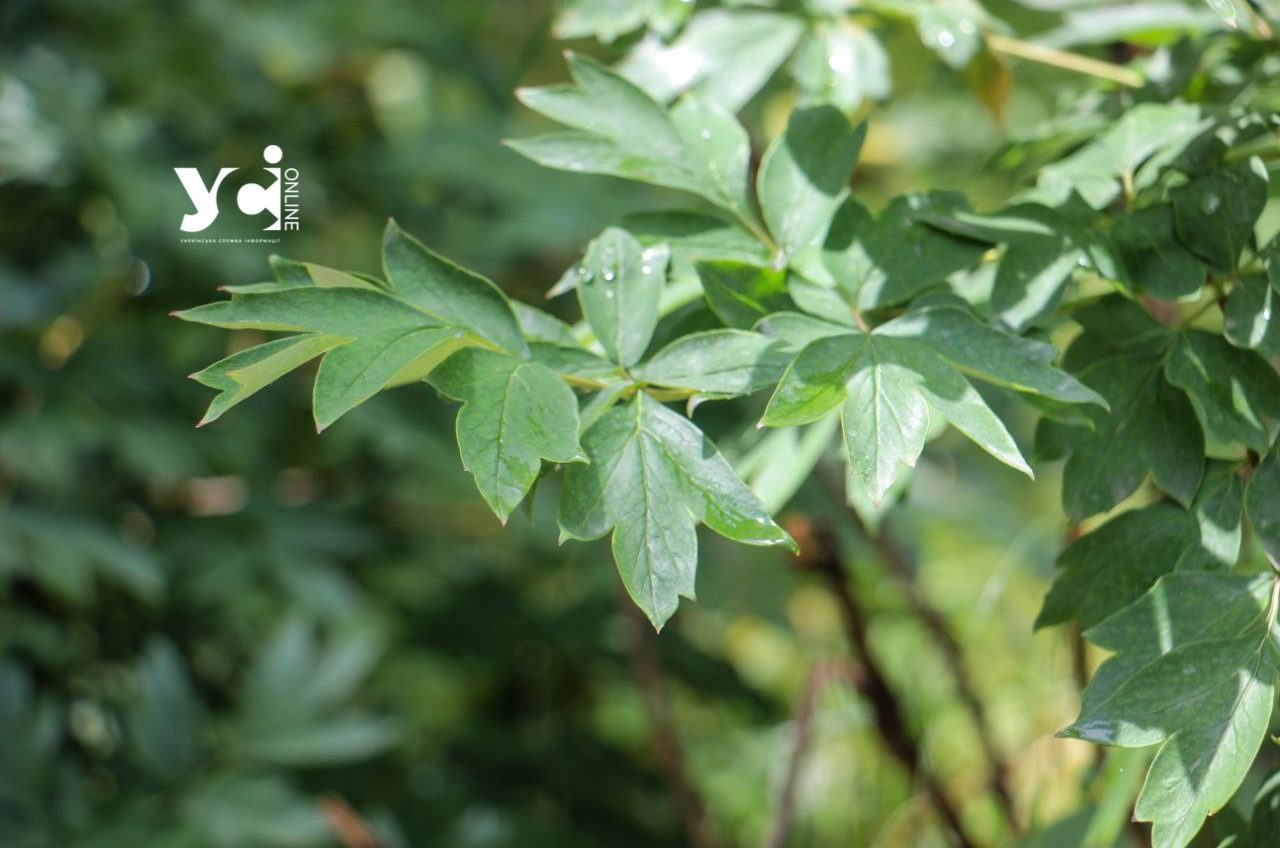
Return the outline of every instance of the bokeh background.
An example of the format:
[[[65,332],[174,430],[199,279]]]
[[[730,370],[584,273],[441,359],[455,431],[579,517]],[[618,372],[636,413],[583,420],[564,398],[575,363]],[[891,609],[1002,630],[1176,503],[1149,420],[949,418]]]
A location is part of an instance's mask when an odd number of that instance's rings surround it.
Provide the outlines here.
[[[254,339],[176,322],[168,313],[213,299],[217,285],[265,280],[269,252],[377,274],[381,227],[389,215],[441,252],[490,275],[515,296],[537,303],[589,237],[630,212],[684,201],[615,180],[542,171],[499,144],[543,126],[514,102],[512,89],[564,78],[550,0],[367,0],[360,2],[9,0],[0,5],[0,846],[7,848],[308,848],[670,846],[689,844],[689,810],[701,810],[710,845],[769,845],[798,739],[808,741],[795,776],[791,846],[945,846],[921,782],[887,753],[851,665],[838,611],[822,580],[786,554],[703,541],[698,590],[658,639],[634,626],[604,544],[556,546],[553,487],[502,529],[477,495],[453,447],[453,410],[424,385],[383,394],[316,437],[306,374],[287,378],[206,429],[195,429],[209,394],[183,376]],[[1052,467],[1034,485],[946,437],[930,447],[906,498],[886,516],[850,513],[822,473],[805,483],[783,511],[834,529],[866,619],[868,636],[924,758],[978,845],[1013,845],[1008,807],[1027,845],[1079,845],[1097,804],[1127,805],[1142,770],[1134,755],[1108,758],[1052,734],[1075,717],[1083,661],[1071,633],[1031,630],[1064,534]],[[1063,72],[1020,64],[1000,123],[964,77],[936,59],[909,24],[880,29],[893,95],[864,109],[873,124],[854,190],[873,206],[910,187],[961,187],[981,206],[1007,196],[1024,178],[1007,143],[1057,114],[1076,81]],[[257,165],[264,145],[277,143],[302,176],[303,229],[278,245],[181,243],[178,222],[190,207],[172,168]],[[755,97],[743,116],[759,146],[781,127],[795,94],[785,78]],[[1062,26],[1065,3],[987,3],[988,8],[1028,33]],[[732,455],[749,456],[752,436],[737,414],[707,408],[697,416]],[[622,49],[584,40],[574,46],[609,60]]]

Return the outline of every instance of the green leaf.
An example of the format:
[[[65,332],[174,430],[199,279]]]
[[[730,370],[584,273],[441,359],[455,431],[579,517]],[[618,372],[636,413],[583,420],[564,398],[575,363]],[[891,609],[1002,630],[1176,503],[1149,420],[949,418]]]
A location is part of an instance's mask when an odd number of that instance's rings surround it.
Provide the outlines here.
[[[570,53],[567,57],[575,85],[519,89],[517,94],[526,106],[576,130],[507,143],[518,152],[548,167],[618,176],[695,193],[746,220],[755,221],[747,190],[747,170],[750,151],[747,135],[728,110],[703,98],[687,98],[670,113],[636,85],[589,59]]]
[[[1202,262],[1179,241],[1175,233],[1172,208],[1166,204],[1157,205],[1117,217],[1110,232],[1110,239],[1127,282],[1136,289],[1158,298],[1177,299],[1189,297],[1199,292],[1205,283],[1207,272]]]
[[[632,370],[633,376],[647,383],[671,388],[688,389],[718,395],[739,395],[748,394],[777,382],[790,360],[787,348],[783,343],[756,333],[732,329],[721,329],[686,335],[666,346],[645,363]]]
[[[927,288],[938,284],[954,273],[974,266],[989,247],[982,242],[944,232],[926,222],[932,216],[951,214],[968,206],[961,195],[949,191],[895,197],[880,214],[874,217],[860,204],[851,200],[842,205],[833,222],[824,248],[826,266],[838,286],[863,310],[903,303]]]
[[[676,611],[680,596],[693,599],[697,556],[696,524],[703,523],[727,538],[753,545],[793,545],[791,538],[773,522],[761,503],[739,479],[709,439],[691,422],[639,392],[628,404],[608,409],[585,434],[582,442],[591,463],[568,468],[558,517],[563,536],[584,540],[597,538],[612,530],[612,550],[627,591],[657,629]]]
[[[1031,238],[1014,242],[1007,246],[998,264],[990,306],[1012,329],[1021,330],[1052,312],[1060,301],[1065,287],[1078,267],[1087,263],[1087,251],[1067,235],[1053,238]]]
[[[1100,395],[1053,365],[1059,354],[1053,345],[1014,335],[980,320],[963,301],[955,298],[940,298],[930,301],[918,302],[905,314],[876,329],[882,335],[914,339],[931,348],[951,364],[965,373],[996,384],[1068,403],[1090,403],[1105,407],[1107,402]]]
[[[204,752],[205,712],[193,687],[183,658],[170,641],[154,636],[149,643],[136,669],[137,698],[130,706],[127,716],[128,737],[138,761],[147,775],[157,781],[170,783],[182,780],[199,766]]]
[[[765,412],[763,423],[770,426],[792,426],[811,422],[841,406],[843,430],[850,465],[875,502],[880,502],[903,466],[914,466],[926,440],[931,411],[936,412],[997,459],[1031,476],[1031,472],[1008,431],[964,377],[933,350],[914,339],[896,337],[878,332],[867,334],[847,334],[819,339],[805,347],[783,376]]]
[[[647,148],[649,158],[659,161],[677,160],[682,152],[681,140],[663,107],[630,82],[591,59],[570,51],[565,56],[573,82],[573,86],[554,86],[518,89],[516,94],[526,106],[558,122],[614,143],[619,149],[642,154]]]
[[[711,309],[725,325],[739,329],[748,329],[765,316],[792,307],[792,302],[787,293],[786,272],[741,262],[728,261],[704,262],[696,263],[696,272]]]
[[[835,212],[848,193],[848,187],[865,135],[865,125],[854,128],[839,110],[829,104],[795,110],[791,115],[786,129],[769,147],[762,159],[757,188],[765,221],[779,247],[789,255],[822,243]]]
[[[1270,422],[1280,419],[1280,378],[1272,366],[1255,353],[1234,347],[1218,334],[1195,330],[1189,330],[1179,335],[1166,363],[1166,376],[1170,383],[1186,391],[1206,435],[1224,444],[1240,443],[1259,453],[1265,452],[1271,443]]]
[[[230,300],[212,303],[175,313],[182,320],[230,329],[252,329],[272,331],[309,332],[352,338],[366,334],[372,328],[379,330],[410,329],[443,325],[440,320],[387,294],[365,289],[300,287],[261,292],[233,293]]]
[[[1141,597],[1160,577],[1176,570],[1224,570],[1233,565],[1239,550],[1242,493],[1238,478],[1233,474],[1222,475],[1223,485],[1206,492],[1191,512],[1167,501],[1124,513],[1071,543],[1058,558],[1058,573],[1035,624],[1039,628],[1073,620],[1086,630]]]
[[[529,342],[539,342],[572,347],[578,344],[569,325],[551,314],[519,301],[511,301],[523,334]],[[577,275],[574,270],[575,287]]]
[[[479,491],[503,523],[524,498],[540,472],[542,459],[557,463],[579,462],[586,458],[578,443],[579,426],[577,400],[566,384],[548,366],[478,349],[461,350],[434,371],[429,381],[444,394],[463,403],[456,422],[457,440],[464,467],[474,475]]]
[[[711,102],[690,95],[683,98],[671,113],[671,118],[684,146],[684,160],[694,173],[698,183],[708,188],[710,200],[745,220],[755,220],[755,215],[749,193],[748,174],[751,152],[748,134],[731,113]]]
[[[395,295],[414,307],[447,323],[468,329],[476,335],[511,353],[525,355],[528,349],[511,305],[500,289],[490,281],[462,268],[429,250],[391,220],[387,225],[384,238],[383,259],[385,273]]]
[[[554,32],[557,39],[565,40],[586,37],[594,37],[605,43],[611,43],[619,37],[648,24],[652,20],[659,17],[664,0],[566,0],[555,20]]]
[[[459,327],[440,324],[439,319],[387,294],[366,288],[310,286],[233,294],[231,300],[202,306],[176,314],[185,320],[231,328],[300,331],[303,335],[280,339],[237,353],[193,375],[198,382],[219,390],[201,424],[211,421],[265,386],[318,355],[325,354],[316,376],[313,406],[318,431],[325,429],[343,414],[385,388],[421,379],[437,364],[459,347],[485,343]]]
[[[1248,486],[1246,498],[1248,516],[1251,524],[1265,552],[1272,562],[1280,565],[1280,445],[1276,445],[1253,473]]]
[[[888,54],[878,40],[864,28],[846,20],[836,24],[820,24],[805,36],[795,54],[791,66],[792,74],[802,91],[811,98],[833,103],[847,113],[856,110],[865,100],[882,100],[889,95],[892,86]]]
[[[216,420],[228,410],[287,373],[346,340],[340,337],[317,334],[310,334],[277,339],[233,354],[192,375],[192,379],[219,392],[197,426],[202,426]]]
[[[619,71],[661,102],[669,101],[681,92],[690,91],[730,112],[738,112],[770,78],[792,50],[804,29],[804,21],[796,16],[755,9],[713,9],[698,11],[675,40],[668,44],[652,38],[641,41],[619,66]]]
[[[1190,182],[1171,191],[1170,196],[1179,240],[1214,269],[1223,274],[1231,274],[1244,251],[1253,241],[1253,227],[1267,202],[1267,170],[1260,159],[1255,158],[1229,167],[1219,168],[1193,178]]]
[[[1141,600],[1087,633],[1091,641],[1117,653],[1102,666],[1085,693],[1081,717],[1060,735],[1124,747],[1160,745],[1135,808],[1137,820],[1154,822],[1153,845],[1157,848],[1183,848],[1195,838],[1206,817],[1226,804],[1243,780],[1266,734],[1273,707],[1277,661],[1274,578],[1183,574],[1165,577]]]
[[[585,317],[609,357],[624,367],[635,364],[645,352],[658,322],[658,305],[667,262],[666,251],[653,248],[643,248],[633,236],[619,228],[609,228],[589,245],[580,270],[581,275],[577,288],[579,300]]]
[[[1164,376],[1164,357],[1174,341],[1173,334],[1146,316],[1138,306],[1122,300],[1106,299],[1093,307],[1077,311],[1076,318],[1086,324],[1086,331],[1069,347],[1065,360],[1066,368],[1108,401],[1110,413],[1089,407],[1082,408],[1092,424],[1090,428],[1068,426],[1045,420],[1039,426],[1055,431],[1051,439],[1069,451],[1063,475],[1063,504],[1072,520],[1107,511],[1132,494],[1150,472],[1158,486],[1185,506],[1191,503],[1201,482],[1204,466],[1204,437],[1186,394],[1168,383]]]
[[[1280,355],[1280,321],[1272,321],[1273,312],[1280,312],[1280,292],[1265,276],[1255,274],[1243,277],[1230,292],[1224,314],[1223,328],[1226,338],[1237,347],[1257,350],[1269,355]]]
[[[1191,250],[1218,272],[1226,274],[1234,271],[1243,251],[1253,243],[1255,224],[1267,203],[1268,179],[1266,167],[1256,157],[1232,166],[1224,166],[1193,178],[1186,184],[1171,191],[1170,196],[1178,238]]]
[[[420,380],[455,351],[476,341],[459,329],[448,327],[427,327],[368,335],[332,349],[323,358],[317,371],[313,395],[313,412],[318,432],[323,431],[344,414],[386,388]]]
[[[1127,111],[1102,134],[1067,157],[1041,169],[1038,179],[1038,189],[1029,196],[1049,206],[1057,206],[1066,201],[1074,190],[1094,209],[1103,209],[1121,193],[1121,178],[1127,174],[1132,177],[1139,167],[1154,157],[1162,161],[1170,160],[1203,129],[1199,107],[1183,103],[1142,103]]]

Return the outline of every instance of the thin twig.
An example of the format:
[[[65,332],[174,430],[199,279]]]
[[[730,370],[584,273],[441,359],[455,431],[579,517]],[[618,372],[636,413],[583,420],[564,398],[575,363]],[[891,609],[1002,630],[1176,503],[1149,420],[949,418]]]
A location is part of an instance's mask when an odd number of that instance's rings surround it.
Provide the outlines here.
[[[792,723],[792,742],[787,771],[775,805],[775,818],[763,843],[763,848],[781,848],[785,845],[795,818],[797,790],[804,759],[808,752],[812,734],[812,723],[818,697],[832,680],[842,676],[848,677],[837,663],[825,662],[813,666],[795,711]]]
[[[667,694],[661,665],[654,643],[654,630],[619,584],[619,603],[627,619],[629,660],[632,677],[640,694],[656,756],[680,811],[688,843],[693,848],[717,848],[719,842],[707,816],[705,804],[697,790],[688,779],[684,756]]]
[[[915,579],[915,569],[908,554],[888,535],[881,531],[872,531],[855,511],[849,507],[838,484],[831,477],[823,476],[832,497],[842,508],[861,536],[874,548],[889,574],[903,591],[910,612],[924,625],[940,648],[953,672],[959,697],[969,713],[991,771],[991,787],[1006,822],[1015,834],[1021,833],[1010,781],[1010,768],[994,738],[985,708],[969,675],[962,648],[941,613],[932,606],[920,591]]]
[[[1128,87],[1139,88],[1145,84],[1141,74],[1127,67],[1038,44],[996,34],[986,34],[986,41],[989,48],[995,52],[1103,79]]]
[[[328,795],[320,799],[318,805],[321,816],[339,843],[345,848],[380,848],[381,844],[368,825],[354,808],[344,799],[336,795]]]
[[[871,707],[879,734],[889,751],[908,770],[913,782],[923,787],[956,843],[963,848],[975,848],[965,833],[957,811],[946,795],[937,779],[924,765],[918,745],[906,727],[904,707],[898,700],[869,646],[866,621],[852,594],[834,535],[829,528],[795,515],[787,524],[795,538],[802,538],[802,562],[825,579],[838,607],[852,654],[862,673],[860,689]]]

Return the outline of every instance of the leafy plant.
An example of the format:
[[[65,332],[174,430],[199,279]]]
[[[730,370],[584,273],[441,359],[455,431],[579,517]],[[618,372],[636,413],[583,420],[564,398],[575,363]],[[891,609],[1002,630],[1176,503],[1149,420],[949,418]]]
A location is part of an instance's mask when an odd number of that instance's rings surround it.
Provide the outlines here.
[[[608,534],[625,589],[658,629],[694,591],[699,523],[738,543],[797,547],[763,503],[777,493],[753,492],[693,416],[704,403],[729,402],[746,421],[774,429],[839,424],[849,503],[881,507],[902,492],[900,478],[948,423],[1002,463],[1030,475],[1033,467],[1005,421],[1014,402],[1039,417],[1033,459],[1063,461],[1062,507],[1074,530],[1039,624],[1073,623],[1113,656],[1098,668],[1069,736],[1121,747],[1159,746],[1134,811],[1161,848],[1186,847],[1239,789],[1268,733],[1280,660],[1280,446],[1280,385],[1271,301],[1280,294],[1280,246],[1268,217],[1279,137],[1274,115],[1280,68],[1248,33],[1180,44],[1132,66],[1117,66],[1012,38],[975,3],[811,4],[806,15],[737,7],[690,12],[682,4],[570,2],[559,31],[611,40],[644,28],[614,69],[574,52],[567,55],[571,84],[520,90],[525,105],[566,128],[510,145],[546,167],[629,179],[691,194],[701,203],[607,227],[551,291],[575,294],[582,319],[572,324],[507,297],[495,284],[444,259],[389,223],[380,280],[277,259],[274,282],[230,288],[231,299],[178,313],[181,319],[221,327],[293,334],[240,351],[193,376],[218,391],[206,422],[317,356],[313,409],[320,430],[384,388],[423,380],[458,402],[457,446],[483,497],[503,522],[540,480],[563,466],[558,517],[562,538],[589,540]],[[1096,134],[1055,127],[1013,152],[1040,158],[1031,187],[1002,207],[978,212],[955,193],[904,194],[873,214],[850,191],[868,128],[848,114],[888,90],[874,74],[885,54],[863,24],[907,18],[946,64],[967,71],[988,108],[1002,109],[998,70],[1009,55],[1087,72],[1103,80],[1090,109],[1108,124]],[[754,166],[750,136],[734,116],[791,56],[801,100]],[[1269,7],[1237,17],[1231,3],[1209,3],[1226,21],[1270,38]],[[808,475],[823,450],[784,455]]]

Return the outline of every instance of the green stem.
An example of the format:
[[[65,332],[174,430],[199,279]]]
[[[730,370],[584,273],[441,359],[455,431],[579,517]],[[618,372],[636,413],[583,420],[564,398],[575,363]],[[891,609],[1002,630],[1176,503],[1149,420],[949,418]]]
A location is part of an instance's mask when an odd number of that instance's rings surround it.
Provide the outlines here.
[[[1127,67],[1034,43],[996,34],[987,34],[986,39],[988,47],[994,52],[1095,77],[1133,88],[1140,88],[1146,82],[1141,74]]]

